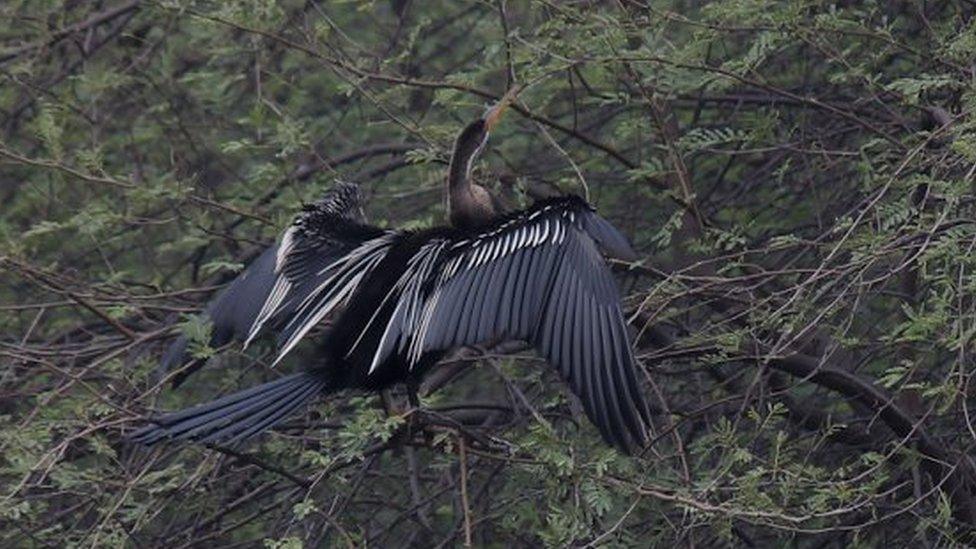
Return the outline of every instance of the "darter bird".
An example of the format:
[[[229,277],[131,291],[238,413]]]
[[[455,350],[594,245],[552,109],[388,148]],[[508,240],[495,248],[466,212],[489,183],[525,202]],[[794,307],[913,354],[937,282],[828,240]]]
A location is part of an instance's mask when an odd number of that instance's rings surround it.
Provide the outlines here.
[[[211,345],[221,345],[235,338],[248,342],[264,331],[278,336],[277,364],[314,327],[331,320],[321,340],[322,358],[303,371],[178,412],[155,416],[131,438],[145,444],[184,439],[208,443],[241,441],[271,427],[313,399],[345,389],[380,391],[400,382],[415,387],[451,348],[507,339],[528,341],[558,371],[581,401],[587,415],[607,442],[626,452],[645,446],[649,419],[616,285],[602,254],[630,262],[636,257],[626,238],[579,196],[565,196],[541,200],[523,210],[504,213],[495,197],[472,180],[473,164],[488,142],[489,135],[518,91],[514,87],[493,107],[462,130],[454,143],[446,184],[450,225],[422,230],[384,229],[364,224],[358,216],[361,197],[357,185],[339,182],[320,202],[306,206],[276,244],[255,260],[204,312],[213,324]],[[180,337],[164,356],[164,366],[180,365],[185,361],[186,340]]]

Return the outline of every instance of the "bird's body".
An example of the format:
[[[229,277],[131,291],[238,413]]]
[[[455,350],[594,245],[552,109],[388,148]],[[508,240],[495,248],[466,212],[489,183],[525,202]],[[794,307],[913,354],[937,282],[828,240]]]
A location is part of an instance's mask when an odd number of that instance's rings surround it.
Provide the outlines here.
[[[342,183],[322,201],[305,209],[273,248],[243,274],[253,280],[234,283],[254,290],[262,305],[239,308],[239,316],[213,318],[243,340],[239,327],[249,323],[247,342],[261,332],[277,333],[280,360],[313,328],[329,317],[333,321],[322,339],[321,361],[303,372],[175,414],[163,415],[133,437],[148,444],[170,437],[210,441],[243,439],[272,425],[315,396],[344,389],[380,390],[401,382],[417,382],[451,348],[505,339],[520,339],[531,343],[560,373],[581,400],[588,415],[607,441],[625,450],[644,444],[648,419],[616,287],[600,253],[633,260],[633,253],[623,236],[580,197],[570,196],[543,200],[526,209],[500,216],[485,189],[470,183],[471,162],[487,141],[487,130],[498,115],[468,126],[457,141],[447,188],[453,226],[413,231],[382,229],[365,225],[349,213],[357,208],[353,186]],[[218,301],[241,296],[233,286]],[[216,311],[233,310],[233,304],[217,305]]]

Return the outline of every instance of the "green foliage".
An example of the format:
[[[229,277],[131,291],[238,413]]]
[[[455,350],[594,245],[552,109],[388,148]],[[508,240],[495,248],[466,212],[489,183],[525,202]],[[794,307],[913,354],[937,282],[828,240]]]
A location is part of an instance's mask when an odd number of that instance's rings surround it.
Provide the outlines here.
[[[976,92],[973,87],[976,29],[971,3],[661,2],[453,2],[249,0],[168,0],[131,4],[13,0],[0,4],[0,520],[1,546],[458,546],[470,535],[475,546],[943,546],[971,544],[976,481],[971,466],[976,292]],[[256,441],[227,453],[199,446],[136,449],[124,439],[144,414],[193,404],[278,375],[267,367],[265,343],[214,355],[203,304],[337,178],[359,181],[369,197],[368,218],[377,225],[416,228],[441,224],[446,210],[440,190],[454,134],[510,86],[509,75],[526,87],[477,164],[476,177],[488,187],[583,192],[634,241],[641,260],[618,270],[643,382],[653,408],[653,447],[631,458],[606,447],[561,378],[529,353],[467,360],[455,379],[421,399],[426,415],[402,411],[405,395],[395,391],[385,408],[374,395],[337,394]],[[186,334],[192,356],[213,359],[183,387],[172,390],[155,369],[173,333]],[[312,343],[281,366],[293,370],[317,363]]]

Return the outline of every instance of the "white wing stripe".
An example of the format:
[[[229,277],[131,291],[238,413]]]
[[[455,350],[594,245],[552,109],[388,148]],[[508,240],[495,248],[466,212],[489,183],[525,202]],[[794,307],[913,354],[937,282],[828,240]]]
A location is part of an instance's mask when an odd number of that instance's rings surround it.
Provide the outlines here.
[[[266,321],[280,305],[285,296],[289,291],[292,285],[283,277],[279,277],[276,282],[265,303],[253,322],[243,346],[246,349],[253,339],[260,331]]]
[[[293,225],[286,230],[279,245],[276,255],[275,273],[280,273],[287,257],[294,245],[294,234],[296,229]]]
[[[448,242],[443,240],[437,240],[424,245],[408,262],[407,268],[395,285],[391,288],[350,349],[349,354],[356,348],[389,299],[395,292],[399,291],[398,303],[390,317],[379,343],[376,348],[368,373],[372,374],[386,356],[387,342],[394,332],[395,325],[399,320],[399,337],[403,338],[400,342],[401,346],[411,339],[416,327],[420,324],[423,303],[420,293],[423,282],[429,278],[437,263],[437,258]],[[419,352],[411,346],[407,356],[415,356],[419,360]],[[394,340],[391,344],[398,343]]]
[[[290,337],[280,351],[272,364],[273,367],[278,364],[291,349],[343,299],[349,295],[342,295],[346,292],[342,292],[334,297],[322,307]],[[354,285],[358,283],[365,273],[361,273],[356,276]]]
[[[410,259],[404,272],[387,294],[351,348],[350,353],[362,342],[366,333],[392,298],[397,300],[374,353],[368,372],[372,374],[395,348],[412,370],[426,351],[431,328],[437,315],[450,313],[439,309],[445,302],[441,299],[452,280],[461,273],[482,268],[509,255],[525,249],[543,245],[558,246],[568,238],[570,217],[567,212],[561,212],[555,217],[542,216],[553,208],[547,207],[534,212],[527,217],[514,219],[491,231],[470,239],[456,241],[436,240],[422,246]],[[487,288],[472,288],[472,291],[487,291]],[[453,255],[441,260],[441,253]],[[495,278],[485,277],[486,284]]]
[[[279,351],[273,363],[277,364],[307,333],[327,315],[353,295],[360,284],[385,256],[396,234],[390,232],[362,244],[318,271],[315,276],[326,276],[324,280],[318,283],[298,305],[291,319],[286,323],[285,330],[295,330]],[[246,345],[259,333],[264,324],[278,313],[296,287],[285,274],[281,273],[249,332]],[[291,228],[285,235],[279,248],[279,253],[286,247],[294,247]],[[287,254],[280,258],[287,262]]]

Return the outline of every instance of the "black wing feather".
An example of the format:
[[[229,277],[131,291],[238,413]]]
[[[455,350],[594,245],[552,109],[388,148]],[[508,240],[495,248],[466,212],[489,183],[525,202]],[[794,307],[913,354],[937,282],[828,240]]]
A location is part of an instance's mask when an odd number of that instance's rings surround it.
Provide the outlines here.
[[[495,333],[504,333],[511,337],[519,337],[516,323],[512,322],[513,312],[517,310],[514,301],[515,292],[520,286],[519,281],[523,264],[530,262],[533,249],[523,254],[513,254],[509,267],[504,272],[505,276],[499,299],[499,310],[495,320],[494,329]]]
[[[267,248],[239,275],[207,305],[202,314],[212,325],[209,347],[216,348],[222,346],[233,340],[245,341],[273,289],[278,278],[277,265],[283,243],[289,238],[283,235],[275,244]],[[337,182],[321,199],[313,204],[306,206],[286,235],[294,229],[296,224],[306,224],[313,220],[321,227],[329,229],[341,229],[339,225],[355,225],[359,217],[360,193],[358,187],[351,183]],[[189,362],[187,354],[188,338],[182,334],[167,348],[158,371],[164,374]],[[348,239],[344,242],[322,240],[308,268],[312,269],[325,264],[334,258],[338,250],[330,247],[338,244],[346,246],[352,244]],[[199,359],[174,378],[173,383],[176,387],[207,361]],[[294,313],[293,304],[284,304],[279,310],[280,317],[287,317]]]
[[[405,351],[411,365],[423,354],[512,336],[528,340],[555,366],[581,399],[587,414],[607,441],[625,450],[645,444],[648,415],[637,378],[615,283],[598,249],[622,258],[633,254],[624,237],[580,199],[574,197],[550,200],[497,222],[478,233],[439,233],[428,241],[435,248],[436,268],[414,276],[423,278],[420,293],[401,291],[396,297],[399,307],[421,309],[420,320],[411,321],[402,315],[386,320],[385,338],[377,347],[370,373],[396,348]]]
[[[276,328],[279,350],[275,363],[281,359],[309,330],[344,304],[354,293],[366,276],[385,256],[398,233],[366,225],[350,217],[351,211],[358,211],[358,189],[354,199],[351,190],[340,194],[340,207],[333,202],[320,202],[305,208],[282,238],[276,257],[274,272],[274,285],[249,329],[247,343],[267,326]],[[346,189],[355,188],[350,184],[344,184]]]
[[[208,304],[201,315],[211,323],[211,336],[207,344],[212,348],[218,348],[235,339],[244,340],[253,321],[274,284],[274,263],[278,247],[277,243],[266,249],[239,275]],[[173,385],[178,386],[190,375],[196,371],[206,363],[206,359],[192,359],[186,355],[189,342],[187,335],[180,335],[167,349],[157,372],[162,375],[189,363],[189,366],[173,378]]]

